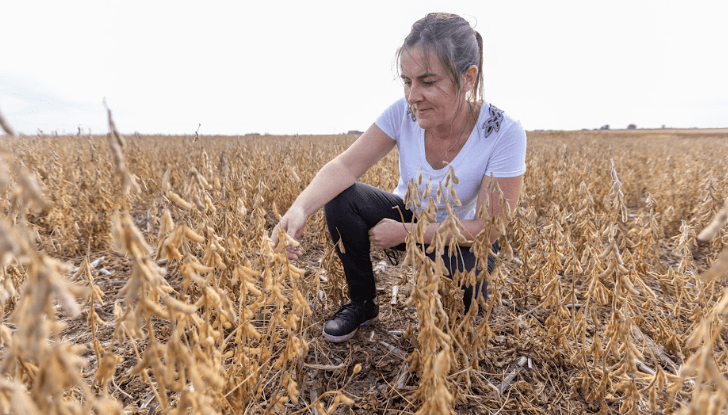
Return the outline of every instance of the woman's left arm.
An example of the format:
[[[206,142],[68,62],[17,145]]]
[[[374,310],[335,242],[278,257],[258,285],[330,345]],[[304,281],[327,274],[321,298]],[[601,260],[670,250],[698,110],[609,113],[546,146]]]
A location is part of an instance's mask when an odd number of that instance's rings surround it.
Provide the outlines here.
[[[495,180],[509,206],[512,213],[516,208],[522,183],[522,176],[507,178],[493,178],[489,176],[483,178],[476,204],[476,213],[487,200],[488,212],[489,217],[498,216],[503,208],[500,204],[500,197],[497,189],[491,190],[490,180]],[[410,232],[412,225],[388,219],[384,219],[369,231],[370,239],[376,248],[388,248],[404,243],[406,235]],[[469,220],[462,220],[461,223],[465,229],[460,231],[468,241],[459,245],[468,247],[474,240],[476,235],[486,228],[486,220],[477,217]],[[440,223],[430,223],[424,235],[424,243],[428,244],[433,241]],[[492,244],[500,235],[497,229],[493,228],[490,234]],[[447,244],[453,235],[448,232],[444,242]]]

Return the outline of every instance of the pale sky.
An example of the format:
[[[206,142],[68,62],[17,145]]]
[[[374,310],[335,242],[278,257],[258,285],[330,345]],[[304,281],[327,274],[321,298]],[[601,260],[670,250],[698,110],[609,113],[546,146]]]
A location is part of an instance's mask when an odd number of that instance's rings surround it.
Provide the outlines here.
[[[678,127],[728,127],[728,2],[724,0],[507,1],[503,0],[433,1],[200,1],[0,0],[0,110],[15,129],[28,135],[43,132],[75,133],[79,127],[100,134],[108,132],[103,99],[113,111],[116,124],[123,133],[193,134],[201,123],[200,134],[332,134],[367,129],[384,109],[404,94],[400,80],[396,79],[394,54],[415,21],[432,11],[454,12],[466,17],[485,38],[485,99],[520,120],[527,130],[597,128],[605,124],[622,129],[632,122],[641,128]]]

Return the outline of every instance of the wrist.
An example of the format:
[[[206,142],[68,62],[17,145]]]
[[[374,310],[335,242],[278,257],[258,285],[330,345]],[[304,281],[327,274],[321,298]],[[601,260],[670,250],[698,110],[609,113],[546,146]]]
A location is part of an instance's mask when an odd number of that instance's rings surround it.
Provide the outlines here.
[[[301,215],[306,219],[310,216],[302,206],[298,205],[294,202],[294,204],[290,206],[289,211],[293,212],[297,212]]]

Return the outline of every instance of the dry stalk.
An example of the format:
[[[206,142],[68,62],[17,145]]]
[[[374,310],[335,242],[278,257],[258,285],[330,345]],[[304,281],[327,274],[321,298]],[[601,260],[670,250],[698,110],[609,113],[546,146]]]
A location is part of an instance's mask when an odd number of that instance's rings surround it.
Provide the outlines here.
[[[728,381],[724,376],[717,362],[725,361],[725,357],[716,359],[715,352],[718,345],[722,343],[721,334],[726,325],[725,316],[728,312],[728,289],[724,289],[722,296],[705,318],[701,320],[693,332],[688,336],[687,347],[693,349],[697,349],[694,353],[680,369],[679,378],[669,389],[671,393],[670,406],[677,394],[681,385],[695,376],[690,404],[682,407],[679,413],[688,414],[700,412],[707,414],[723,414],[728,408]],[[728,261],[721,259],[728,256],[727,249],[706,273],[700,276],[703,281],[711,283],[714,277],[728,275]],[[709,239],[715,236],[718,231],[717,226],[723,227],[725,223],[722,217],[728,209],[726,206],[717,216],[709,226],[701,232],[702,239]]]
[[[0,267],[5,271],[10,262],[14,262],[25,269],[26,280],[19,300],[10,316],[10,321],[18,328],[13,332],[4,324],[0,326],[0,339],[4,347],[0,368],[3,378],[0,394],[0,409],[4,414],[16,411],[30,414],[53,413],[91,413],[102,409],[113,414],[121,414],[121,406],[111,399],[96,396],[80,374],[87,362],[81,357],[84,347],[61,341],[60,334],[66,325],[60,321],[59,310],[72,316],[77,316],[81,311],[75,299],[83,294],[83,288],[71,284],[63,277],[69,270],[65,264],[33,248],[33,239],[26,223],[26,211],[33,212],[35,207],[45,207],[46,203],[35,181],[19,163],[14,162],[12,170],[18,185],[12,192],[19,214],[19,220],[12,224],[7,217],[0,218]],[[6,295],[1,295],[0,308],[4,308],[6,302],[14,292],[5,284]],[[9,134],[13,133],[3,118],[3,129]],[[77,391],[76,398],[66,399],[71,390]],[[0,153],[3,163],[7,162],[5,149]],[[0,182],[0,187],[9,186],[7,182]]]
[[[419,375],[420,381],[416,394],[423,403],[417,414],[452,414],[454,401],[452,390],[448,376],[453,358],[452,339],[448,333],[449,329],[448,317],[443,308],[439,287],[441,279],[447,272],[441,257],[444,252],[443,238],[453,225],[452,219],[444,221],[438,230],[435,241],[428,249],[435,252],[435,260],[430,260],[423,249],[425,228],[435,218],[436,207],[430,202],[426,208],[422,209],[420,192],[414,181],[410,181],[405,201],[408,208],[416,207],[417,221],[413,224],[413,231],[406,236],[407,251],[404,263],[413,265],[415,285],[406,303],[416,305],[419,327],[419,332],[417,336],[418,347],[409,357],[409,367]],[[418,181],[422,183],[421,174]],[[456,229],[454,235],[460,234]],[[452,218],[450,211],[448,218]]]
[[[527,356],[521,356],[516,363],[516,369],[507,375],[501,384],[496,387],[497,392],[502,395],[505,391],[511,384],[515,378],[521,371],[527,362]]]

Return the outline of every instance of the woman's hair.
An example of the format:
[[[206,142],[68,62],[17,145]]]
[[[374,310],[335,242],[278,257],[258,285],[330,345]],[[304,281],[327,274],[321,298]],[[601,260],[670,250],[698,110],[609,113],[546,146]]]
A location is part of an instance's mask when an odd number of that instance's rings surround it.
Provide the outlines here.
[[[401,62],[402,54],[416,47],[422,48],[423,53],[428,54],[434,52],[452,81],[456,91],[462,91],[462,81],[461,76],[470,66],[475,65],[478,69],[478,74],[473,87],[468,93],[467,98],[471,103],[483,99],[482,73],[483,57],[483,40],[480,34],[472,28],[468,22],[458,15],[446,13],[429,13],[428,15],[414,23],[410,32],[397,52],[396,56],[397,62]]]

